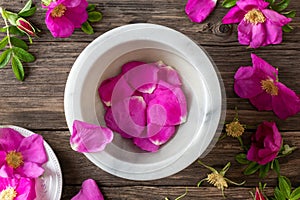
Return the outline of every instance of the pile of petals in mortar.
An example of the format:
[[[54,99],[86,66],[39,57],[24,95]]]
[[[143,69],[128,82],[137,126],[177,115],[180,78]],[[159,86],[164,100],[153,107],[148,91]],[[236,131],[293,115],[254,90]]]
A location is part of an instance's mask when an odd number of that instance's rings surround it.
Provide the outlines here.
[[[105,80],[101,83],[98,89],[99,95],[105,109],[105,117],[106,126],[123,137],[128,139],[132,139],[133,143],[141,149],[150,152],[154,152],[158,150],[162,144],[164,144],[174,136],[177,126],[185,122],[187,117],[187,107],[186,98],[182,89],[182,83],[179,75],[175,69],[166,65],[161,61],[154,63],[147,63],[136,61],[132,61],[123,65],[120,74]]]

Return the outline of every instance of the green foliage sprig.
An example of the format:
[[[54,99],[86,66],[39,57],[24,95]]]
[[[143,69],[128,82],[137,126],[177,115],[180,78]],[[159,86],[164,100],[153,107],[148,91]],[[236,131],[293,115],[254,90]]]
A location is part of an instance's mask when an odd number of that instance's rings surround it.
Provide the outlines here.
[[[88,18],[86,22],[83,23],[81,27],[82,31],[88,34],[94,34],[94,31],[92,25],[91,27],[91,23],[98,22],[101,20],[102,20],[102,13],[97,11],[96,10],[96,6],[93,4],[89,4],[86,10],[87,10],[88,14]]]
[[[28,52],[28,46],[25,41],[16,36],[22,36],[27,35],[31,44],[32,42],[32,37],[36,36],[36,31],[38,31],[31,23],[23,17],[28,17],[33,15],[36,10],[36,6],[32,6],[32,0],[29,0],[23,8],[17,13],[10,12],[1,7],[0,8],[1,15],[4,21],[5,26],[0,29],[0,32],[6,33],[6,35],[0,42],[0,50],[2,50],[0,57],[0,68],[3,68],[8,65],[11,60],[11,66],[16,78],[21,81],[24,80],[24,70],[22,62],[32,62],[36,59],[32,54]]]

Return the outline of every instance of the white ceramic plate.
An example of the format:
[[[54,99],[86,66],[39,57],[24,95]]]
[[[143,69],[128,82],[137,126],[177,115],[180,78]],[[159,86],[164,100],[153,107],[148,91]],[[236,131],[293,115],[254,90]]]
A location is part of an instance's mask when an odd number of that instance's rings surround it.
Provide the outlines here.
[[[58,159],[57,158],[54,152],[46,141],[44,141],[44,145],[48,156],[48,162],[43,166],[45,170],[44,174],[40,177],[41,178],[36,179],[36,191],[37,195],[36,199],[39,200],[58,200],[61,198],[62,190],[62,174]],[[34,133],[26,129],[20,127],[14,126],[1,126],[1,128],[11,128],[15,130],[24,136],[27,137],[33,134],[35,134]]]
[[[187,122],[179,126],[175,136],[155,153],[149,153],[142,151],[133,145],[131,141],[122,138],[116,133],[112,143],[108,144],[104,151],[96,153],[88,153],[84,155],[100,168],[114,175],[128,179],[137,180],[150,180],[162,178],[178,172],[187,167],[198,158],[204,156],[213,146],[222,128],[225,114],[225,95],[222,82],[213,63],[204,50],[183,34],[167,27],[151,24],[133,24],[116,28],[100,36],[90,44],[78,57],[71,70],[66,84],[64,101],[66,120],[71,133],[73,121],[78,120],[105,126],[104,117],[105,112],[98,96],[97,89],[102,81],[119,73],[122,65],[127,62],[135,60],[147,62],[154,62],[161,60],[176,69],[181,76],[183,83],[183,89],[186,95],[188,106],[188,115]]]

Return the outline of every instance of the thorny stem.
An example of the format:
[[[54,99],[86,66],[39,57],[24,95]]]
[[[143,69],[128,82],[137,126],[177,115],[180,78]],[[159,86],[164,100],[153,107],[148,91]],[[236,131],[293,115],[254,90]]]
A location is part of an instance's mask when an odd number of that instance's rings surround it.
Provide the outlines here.
[[[240,136],[238,137],[237,138],[243,150],[247,151],[247,149],[244,145],[241,137]]]

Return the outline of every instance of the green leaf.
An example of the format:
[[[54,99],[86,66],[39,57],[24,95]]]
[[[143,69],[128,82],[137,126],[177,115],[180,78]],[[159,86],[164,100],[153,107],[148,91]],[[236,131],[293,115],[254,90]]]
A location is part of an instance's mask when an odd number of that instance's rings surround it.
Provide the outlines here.
[[[225,0],[222,2],[222,6],[225,8],[230,8],[236,5],[236,1],[238,0]]]
[[[92,4],[89,4],[86,10],[89,12],[94,11],[96,9],[96,5]]]
[[[81,27],[82,31],[88,34],[94,34],[93,28],[92,27],[88,21],[84,22],[86,23],[83,23]]]
[[[291,32],[293,29],[293,27],[288,24],[284,26],[283,25],[282,30],[285,32]]]
[[[280,188],[276,187],[274,193],[276,200],[286,200],[285,195],[284,197],[284,193],[283,195],[282,192],[278,189]]]
[[[25,34],[19,30],[16,26],[8,26],[10,27],[6,27],[0,28],[0,32],[6,32],[7,30],[8,28],[10,33],[10,34],[15,35],[24,36]]]
[[[16,20],[17,20],[19,16],[17,14],[7,11],[6,12],[6,16],[8,21],[9,21],[11,25],[16,26]]]
[[[11,37],[10,39],[13,46],[15,46],[23,49],[27,51],[28,49],[28,45],[24,41],[20,39],[15,37]]]
[[[5,48],[8,43],[8,36],[5,36],[0,42],[0,50],[4,48]]]
[[[245,170],[244,171],[245,176],[246,175],[250,175],[255,173],[260,167],[260,165],[259,164],[255,162],[251,162]]]
[[[274,6],[275,11],[280,12],[281,12],[287,8],[290,2],[290,0],[282,0],[282,1],[275,5],[275,8]]]
[[[265,165],[261,166],[260,165],[260,169],[259,176],[261,178],[265,178],[270,169],[270,164],[271,166],[270,162]]]
[[[282,13],[283,15],[289,18],[294,18],[296,15],[296,11],[294,10],[293,10],[286,12]]]
[[[0,56],[0,68],[1,68],[5,67],[8,63],[10,59],[11,55],[11,49],[8,49],[4,51]]]
[[[269,4],[274,4],[275,2],[275,0],[266,0],[264,1],[271,3]]]
[[[89,12],[88,15],[88,21],[91,22],[97,22],[101,20],[102,18],[102,14],[100,12],[94,11],[93,12]]]
[[[242,153],[238,154],[235,156],[235,159],[238,163],[243,164],[249,164],[252,162],[248,160],[246,154]]]
[[[279,179],[279,188],[282,194],[288,199],[289,199],[291,192],[291,187],[289,179],[288,181],[287,178],[283,176],[279,176],[278,181]]]
[[[299,187],[294,190],[293,191],[290,196],[290,199],[293,200],[299,200],[300,198],[300,187]]]
[[[280,175],[280,165],[278,159],[275,159],[273,164],[273,168],[278,175]]]
[[[35,58],[32,54],[21,48],[17,47],[13,47],[12,49],[14,54],[21,60],[25,62],[32,62],[36,59]]]
[[[14,56],[12,58],[12,69],[17,79],[21,81],[24,79],[24,71],[23,66],[21,62],[18,57]]]
[[[34,7],[33,7],[26,11],[22,12],[21,11],[18,15],[22,17],[30,17],[31,16],[36,12],[37,8],[35,5]]]
[[[31,8],[32,4],[32,0],[28,0],[28,1],[25,5],[21,10],[19,13],[19,14],[23,12],[27,11]]]

